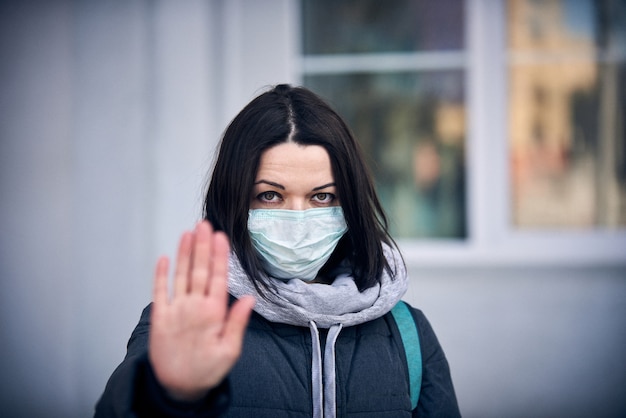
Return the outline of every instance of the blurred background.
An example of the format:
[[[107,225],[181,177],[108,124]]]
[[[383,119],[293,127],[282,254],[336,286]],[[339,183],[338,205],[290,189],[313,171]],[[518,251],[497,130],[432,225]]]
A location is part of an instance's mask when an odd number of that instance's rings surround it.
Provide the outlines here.
[[[267,86],[282,82],[306,85],[323,96],[347,119],[368,155],[385,208],[412,275],[407,300],[427,313],[448,356],[462,413],[466,417],[626,417],[626,2],[622,0],[189,0],[182,2],[160,0],[4,0],[0,4],[0,415],[4,417],[89,417],[111,373],[124,357],[127,339],[151,297],[152,268],[158,254],[173,254],[179,234],[200,219],[202,196],[219,137],[232,117]]]

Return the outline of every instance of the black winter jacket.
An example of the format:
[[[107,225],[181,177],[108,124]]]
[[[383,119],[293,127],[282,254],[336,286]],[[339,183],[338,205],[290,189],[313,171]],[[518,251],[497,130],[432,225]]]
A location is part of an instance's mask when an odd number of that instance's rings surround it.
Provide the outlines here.
[[[147,358],[150,305],[143,312],[139,323],[131,335],[125,359],[112,375],[103,394],[96,407],[96,418],[109,417],[209,417],[268,418],[308,418],[312,416],[311,383],[311,335],[308,328],[272,323],[253,312],[246,334],[241,358],[223,383],[200,402],[189,404],[169,400],[156,381]],[[415,411],[411,411],[407,362],[398,329],[390,314],[363,324],[344,328],[339,335],[336,345],[337,417],[363,418],[442,417],[451,418],[460,416],[447,360],[428,321],[421,311],[412,308],[412,313],[418,327],[423,363],[423,375],[419,404]],[[321,338],[325,338],[324,330],[320,330]]]

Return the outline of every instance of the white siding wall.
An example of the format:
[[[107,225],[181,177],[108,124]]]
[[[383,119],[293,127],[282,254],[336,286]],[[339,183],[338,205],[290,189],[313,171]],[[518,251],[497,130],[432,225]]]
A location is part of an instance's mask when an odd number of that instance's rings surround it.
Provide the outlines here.
[[[0,371],[0,416],[88,417],[110,374],[123,357],[126,342],[143,306],[150,301],[152,264],[159,253],[173,254],[179,232],[192,226],[200,214],[202,190],[217,139],[233,115],[266,85],[298,81],[296,2],[287,0],[159,1],[1,1],[0,5]],[[602,262],[569,268],[563,257],[551,266],[519,267],[525,264],[490,266],[487,250],[474,259],[436,250],[428,266],[419,263],[421,246],[406,245],[413,281],[407,299],[425,311],[435,327],[450,360],[464,416],[525,416],[530,409],[534,416],[559,416],[559,411],[567,411],[569,416],[587,416],[593,405],[606,408],[594,416],[609,416],[620,404],[620,389],[626,385],[626,259],[612,266]],[[477,100],[479,124],[485,102]],[[489,129],[475,131],[489,136]]]

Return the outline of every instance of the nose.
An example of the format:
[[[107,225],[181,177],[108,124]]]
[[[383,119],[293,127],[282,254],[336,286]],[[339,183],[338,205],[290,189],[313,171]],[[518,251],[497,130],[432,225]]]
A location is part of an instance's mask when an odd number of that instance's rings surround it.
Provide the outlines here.
[[[285,209],[292,210],[305,210],[311,207],[306,199],[290,199],[285,207]]]

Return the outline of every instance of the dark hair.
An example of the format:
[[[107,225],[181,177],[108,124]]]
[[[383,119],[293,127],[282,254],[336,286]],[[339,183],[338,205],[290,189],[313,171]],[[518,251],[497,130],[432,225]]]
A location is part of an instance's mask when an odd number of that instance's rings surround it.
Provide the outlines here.
[[[358,288],[362,291],[379,283],[383,270],[387,270],[391,276],[395,275],[383,254],[382,243],[396,246],[388,233],[387,220],[375,191],[372,179],[357,142],[344,121],[332,108],[319,97],[307,89],[281,84],[253,99],[233,120],[224,133],[204,204],[204,218],[210,221],[215,229],[224,231],[230,238],[232,247],[242,266],[260,292],[270,284],[261,280],[263,268],[260,259],[251,242],[247,227],[247,221],[253,187],[261,156],[264,151],[278,144],[290,141],[303,145],[318,145],[324,147],[328,153],[340,203],[349,229],[337,246],[332,256],[319,273],[323,275],[338,265],[343,260],[348,259]]]

